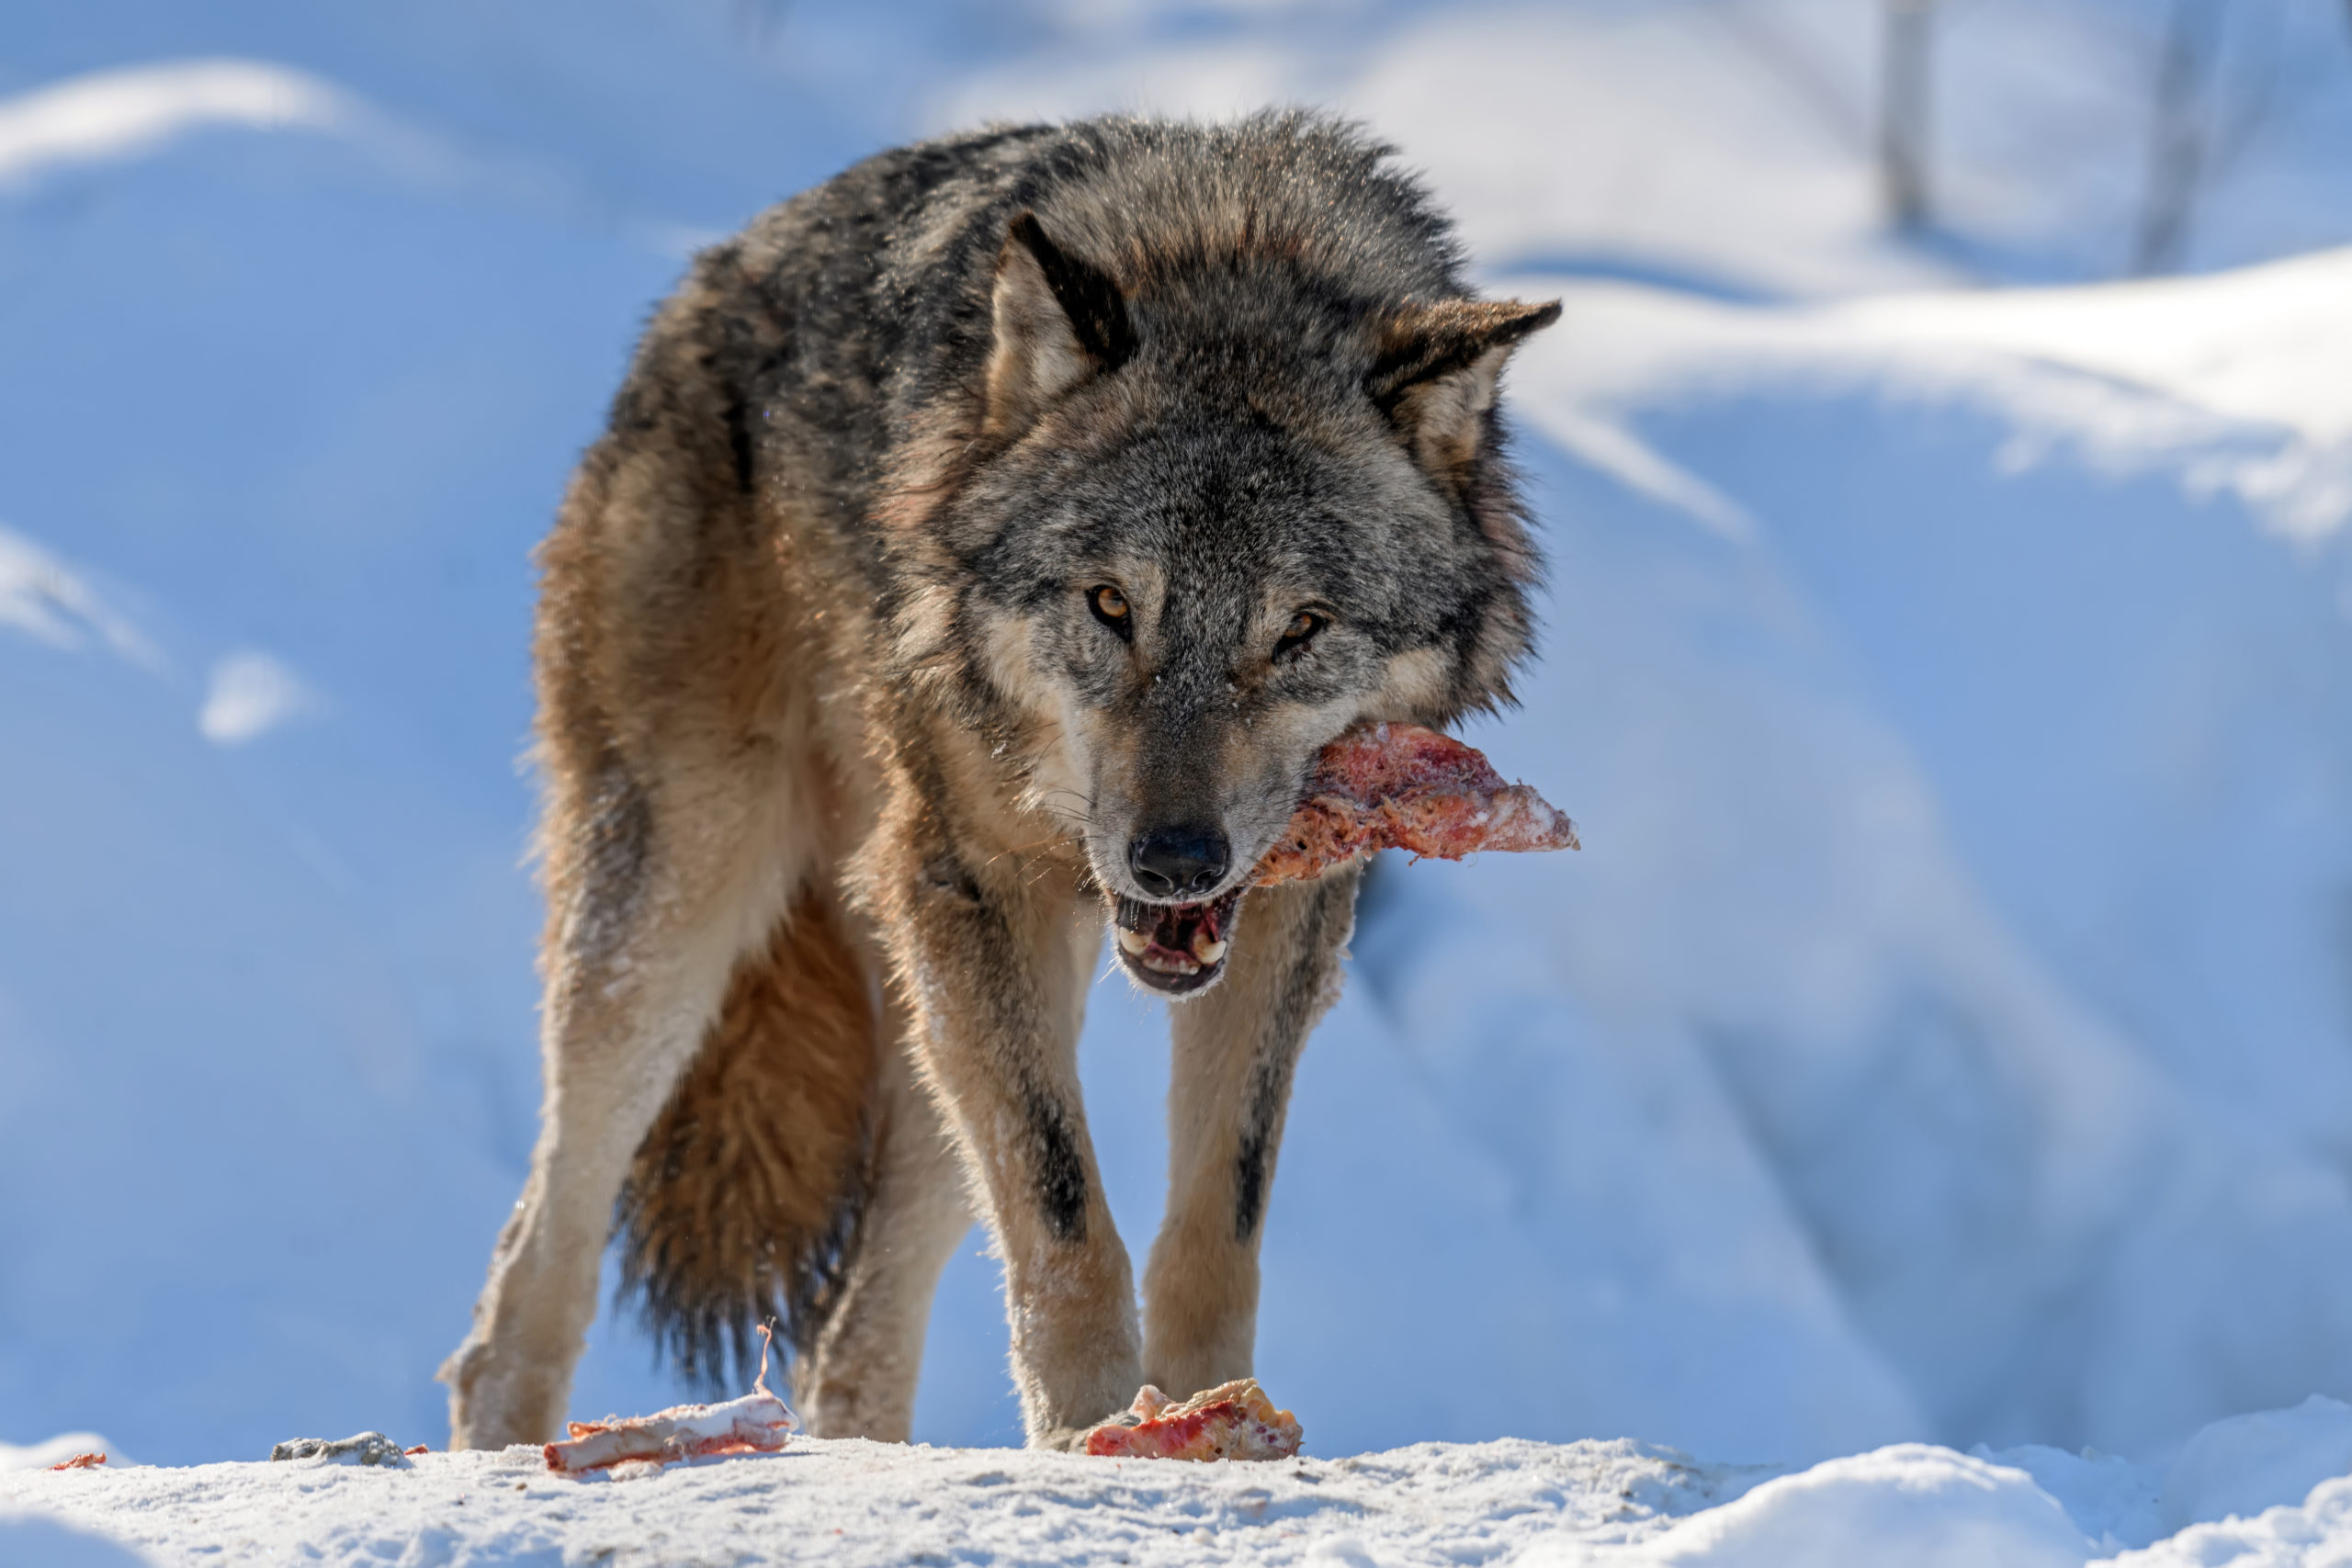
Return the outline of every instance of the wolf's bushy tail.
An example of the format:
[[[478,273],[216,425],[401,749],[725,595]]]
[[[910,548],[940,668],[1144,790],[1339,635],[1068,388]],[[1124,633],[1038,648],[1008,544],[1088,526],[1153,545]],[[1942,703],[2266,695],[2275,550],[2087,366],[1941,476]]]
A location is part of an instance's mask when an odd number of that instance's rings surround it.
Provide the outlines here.
[[[657,1345],[689,1380],[712,1390],[744,1382],[758,1353],[757,1324],[778,1319],[794,1350],[806,1354],[823,1327],[856,1249],[869,1182],[878,1061],[876,1009],[867,976],[827,903],[812,891],[802,895],[765,944],[739,962],[721,1009],[692,1064],[638,1151],[615,1212],[622,1269],[619,1300],[634,1298]]]

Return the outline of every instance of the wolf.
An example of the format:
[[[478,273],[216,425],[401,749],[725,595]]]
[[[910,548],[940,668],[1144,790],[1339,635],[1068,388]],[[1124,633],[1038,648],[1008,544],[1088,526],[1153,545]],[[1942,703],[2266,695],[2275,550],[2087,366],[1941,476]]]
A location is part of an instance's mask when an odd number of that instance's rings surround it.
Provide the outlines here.
[[[1149,1383],[1185,1393],[1251,1373],[1261,1237],[1296,1060],[1337,989],[1358,874],[1250,891],[1250,871],[1287,822],[1318,748],[1365,719],[1441,726],[1509,702],[1540,565],[1498,416],[1504,362],[1559,306],[1478,299],[1447,220],[1390,149],[1353,125],[1298,110],[1216,125],[1125,117],[984,130],[886,152],[776,207],[700,255],[650,323],[543,547],[534,647],[544,891],[543,1128],[465,1342],[447,1362],[453,1447],[492,1447],[556,1436],[611,1241],[660,1342],[691,1377],[717,1380],[763,1319],[783,1323],[809,1430],[905,1440],[934,1285],[977,1217],[1002,1261],[1014,1379],[1031,1446],[1070,1449]],[[1108,930],[1131,980],[1173,1000],[1169,1205],[1137,1292],[1102,1186],[1074,1060],[1085,997]]]

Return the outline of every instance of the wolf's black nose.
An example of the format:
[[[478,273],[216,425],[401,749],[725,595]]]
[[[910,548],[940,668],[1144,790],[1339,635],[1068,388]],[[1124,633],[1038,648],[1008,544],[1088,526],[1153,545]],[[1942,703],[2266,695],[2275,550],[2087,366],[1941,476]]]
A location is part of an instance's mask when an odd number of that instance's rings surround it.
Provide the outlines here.
[[[1150,897],[1167,898],[1204,894],[1222,879],[1228,866],[1229,844],[1224,833],[1214,827],[1184,826],[1146,833],[1130,841],[1129,863],[1139,884]]]

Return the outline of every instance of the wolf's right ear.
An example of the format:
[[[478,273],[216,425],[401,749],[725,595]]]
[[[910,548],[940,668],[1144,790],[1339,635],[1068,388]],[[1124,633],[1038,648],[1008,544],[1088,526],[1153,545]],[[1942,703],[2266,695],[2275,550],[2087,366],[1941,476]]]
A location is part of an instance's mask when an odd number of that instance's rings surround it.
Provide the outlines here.
[[[1087,379],[1116,370],[1135,351],[1136,336],[1123,295],[1109,276],[1063,252],[1046,233],[1033,212],[1023,212],[1012,220],[996,268],[992,313],[993,340],[987,369],[984,434],[994,438],[1014,434],[1035,421],[1051,403]]]

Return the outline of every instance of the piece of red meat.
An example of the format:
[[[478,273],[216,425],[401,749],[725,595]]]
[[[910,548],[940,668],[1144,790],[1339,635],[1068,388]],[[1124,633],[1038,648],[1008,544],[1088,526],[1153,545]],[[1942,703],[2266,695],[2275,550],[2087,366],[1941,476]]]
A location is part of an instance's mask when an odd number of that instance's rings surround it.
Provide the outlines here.
[[[1289,829],[1260,863],[1254,883],[1261,886],[1314,877],[1338,864],[1394,846],[1419,857],[1455,860],[1480,850],[1529,852],[1579,848],[1574,823],[1527,785],[1505,783],[1481,752],[1439,732],[1413,725],[1384,723],[1352,728],[1323,750]]]
[[[1167,1459],[1204,1461],[1223,1460],[1266,1461],[1296,1456],[1303,1439],[1300,1425],[1290,1411],[1277,1409],[1254,1379],[1242,1379],[1203,1392],[1180,1403],[1148,1384],[1139,1391],[1127,1419],[1108,1422],[1090,1432],[1085,1452],[1099,1457]]]

